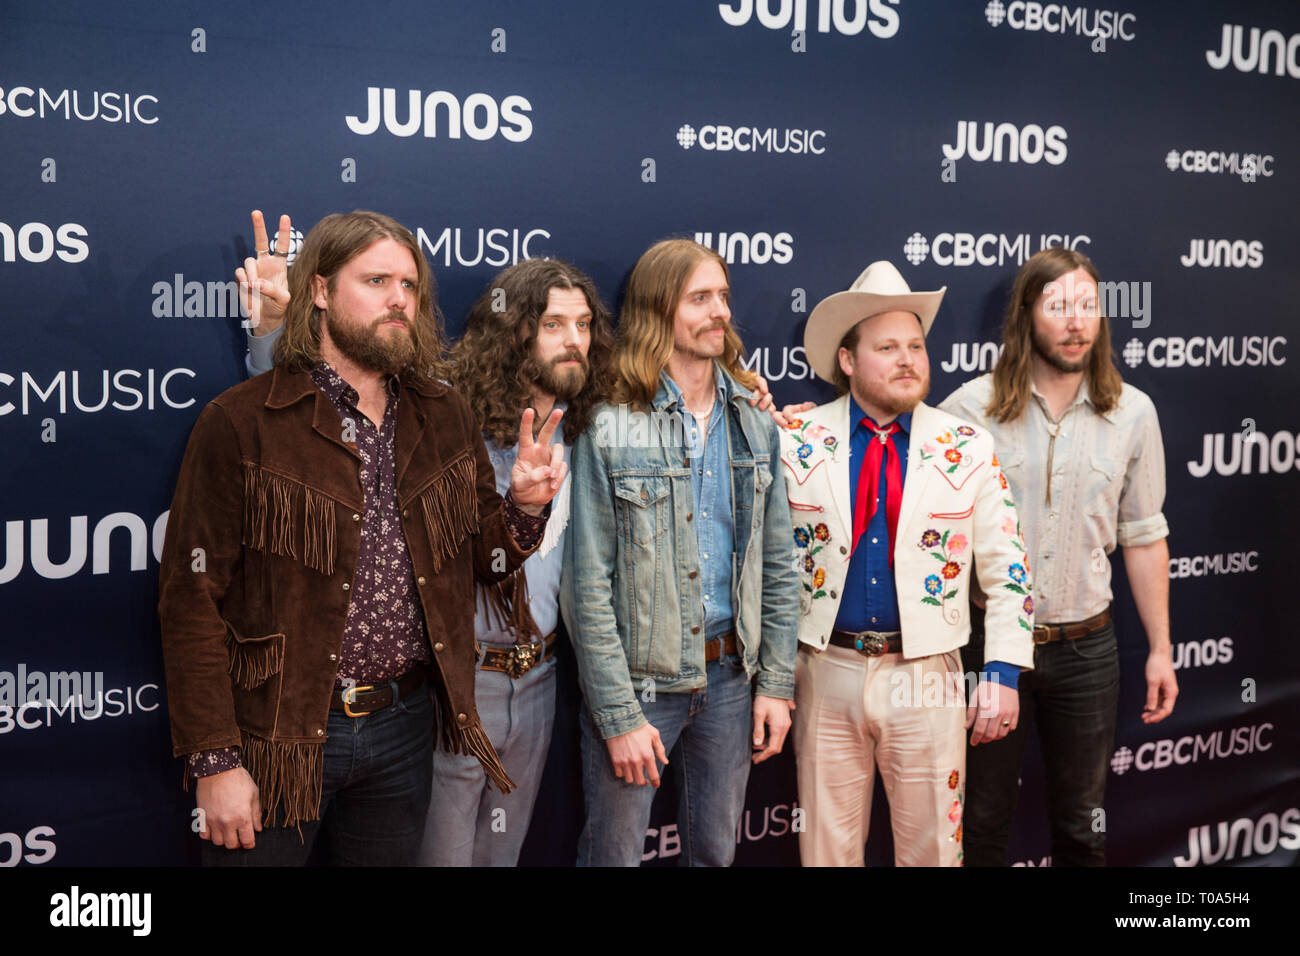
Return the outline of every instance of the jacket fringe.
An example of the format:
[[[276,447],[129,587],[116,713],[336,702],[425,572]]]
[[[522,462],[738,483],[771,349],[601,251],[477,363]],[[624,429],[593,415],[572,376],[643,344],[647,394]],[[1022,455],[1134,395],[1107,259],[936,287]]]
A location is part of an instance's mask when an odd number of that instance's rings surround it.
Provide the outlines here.
[[[301,535],[304,565],[326,574],[333,574],[337,549],[336,540],[335,502],[328,497],[297,482],[266,472],[253,463],[244,462],[244,525],[242,543],[250,549],[298,559],[297,540]],[[302,497],[301,513],[298,500]]]
[[[228,670],[235,683],[244,690],[251,690],[267,680],[272,675],[280,672],[283,665],[283,639],[277,641],[269,639],[245,643],[238,642],[233,631],[228,627],[225,642],[230,658]]]
[[[277,742],[241,732],[241,762],[257,785],[264,815],[263,826],[277,825],[288,827],[318,819],[322,792],[324,747],[318,743],[299,743]],[[283,803],[283,819],[277,821],[275,812]]]
[[[497,621],[498,625],[507,630],[519,641],[529,642],[543,638],[531,614],[527,576],[522,566],[505,579],[492,584],[478,583],[478,597],[486,613]]]
[[[455,554],[467,535],[476,534],[479,529],[478,501],[476,491],[476,470],[474,458],[467,454],[446,468],[443,473],[420,494],[424,522],[432,550],[434,571],[439,571],[444,561]]]
[[[439,727],[436,733],[441,749],[450,753],[471,755],[477,759],[488,778],[502,794],[508,794],[517,787],[509,777],[486,733],[477,721],[471,727],[459,727],[444,690],[436,695],[439,703],[436,713]]]

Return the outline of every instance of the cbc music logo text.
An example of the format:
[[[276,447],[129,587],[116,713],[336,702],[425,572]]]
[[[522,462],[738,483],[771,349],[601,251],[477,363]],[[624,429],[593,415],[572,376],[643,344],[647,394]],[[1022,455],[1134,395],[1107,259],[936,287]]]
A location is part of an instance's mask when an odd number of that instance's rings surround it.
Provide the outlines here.
[[[1022,128],[1008,122],[995,123],[991,121],[958,120],[954,144],[941,144],[944,158],[955,161],[967,157],[974,162],[990,161],[1035,164],[1045,159],[1050,165],[1061,165],[1066,159],[1069,152],[1065,143],[1069,133],[1061,126],[1054,124],[1044,127],[1031,123]]]
[[[1152,368],[1209,367],[1236,367],[1281,366],[1287,361],[1284,351],[1288,340],[1282,336],[1251,336],[1191,337],[1170,336],[1152,338],[1147,344],[1135,337],[1125,343],[1121,355],[1126,365],[1134,369],[1145,361]]]
[[[48,384],[42,388],[35,374],[24,370],[16,376],[0,370],[0,417],[17,412],[23,415],[53,413],[50,402],[56,402],[58,414],[67,414],[69,391],[76,410],[89,413],[99,412],[110,406],[119,411],[154,410],[159,403],[174,409],[187,408],[196,402],[192,396],[182,398],[173,392],[178,386],[173,381],[177,376],[196,377],[196,372],[187,368],[175,368],[163,371],[150,368],[145,370],[127,369],[87,373],[84,384],[80,370],[72,370],[69,383],[68,370],[60,370],[48,378]],[[6,400],[6,390],[15,387],[18,394],[8,393],[21,404]],[[88,405],[83,398],[92,400]]]
[[[1179,260],[1184,267],[1260,268],[1264,261],[1262,241],[1239,239],[1235,240],[1221,239],[1190,239],[1188,252],[1180,255]]]
[[[66,697],[60,701],[55,698],[29,701],[16,705],[0,705],[0,736],[16,730],[34,730],[52,727],[61,722],[75,725],[79,719],[84,722],[92,722],[104,718],[116,718],[154,711],[160,707],[160,687],[155,683],[145,683],[137,687],[111,688],[94,697],[79,695]]]
[[[86,241],[88,233],[85,227],[76,223],[66,223],[56,226],[38,222],[28,222],[16,228],[7,223],[0,222],[0,246],[4,262],[15,262],[19,258],[27,262],[38,263],[45,262],[56,256],[61,261],[71,263],[83,262],[90,252]]]
[[[1072,31],[1077,36],[1093,38],[1133,40],[1135,36],[1131,29],[1136,20],[1135,14],[1111,10],[1091,10],[1086,7],[1071,7],[1061,4],[1017,1],[1005,4],[1000,0],[989,0],[984,9],[985,19],[995,28],[1005,21],[1010,28],[1023,31],[1066,34]]]
[[[1271,435],[1258,431],[1251,431],[1247,436],[1240,432],[1209,434],[1203,434],[1200,462],[1193,459],[1187,462],[1188,471],[1195,478],[1207,477],[1212,472],[1221,476],[1278,473],[1288,473],[1293,470],[1300,471],[1300,434],[1282,430]]]
[[[491,94],[480,92],[472,93],[462,99],[451,92],[439,90],[423,94],[418,90],[408,91],[404,117],[400,116],[396,88],[367,87],[367,113],[364,121],[355,115],[346,115],[345,120],[349,130],[358,135],[371,135],[379,129],[381,122],[388,132],[399,137],[409,137],[421,132],[428,138],[443,136],[449,139],[461,139],[463,134],[474,140],[485,141],[499,135],[511,143],[527,141],[533,133],[533,124],[528,114],[532,109],[530,101],[520,94],[507,95],[499,102]]]
[[[94,575],[108,574],[111,570],[110,547],[114,530],[126,530],[130,571],[147,571],[147,558],[151,551],[155,564],[160,563],[169,511],[164,511],[149,526],[144,518],[131,512],[114,512],[100,519],[90,533],[88,515],[74,515],[69,518],[69,530],[65,538],[61,519],[53,537],[58,554],[68,553],[65,560],[57,562],[51,558],[50,519],[6,520],[4,531],[4,561],[0,565],[0,585],[6,584],[18,577],[24,566],[24,524],[28,525],[27,550],[32,568],[39,577],[56,580],[70,577],[84,569],[89,549],[92,560],[91,569]],[[122,535],[116,536],[120,546]],[[122,553],[119,549],[119,570]]]
[[[1188,867],[1214,864],[1252,856],[1268,856],[1279,847],[1289,850],[1300,849],[1300,808],[1290,807],[1278,814],[1270,811],[1256,818],[1242,817],[1232,821],[1219,821],[1212,832],[1210,824],[1189,827],[1187,854],[1173,858],[1175,867]]]
[[[779,129],[774,127],[761,128],[748,126],[710,125],[701,126],[698,131],[689,124],[683,124],[675,133],[676,140],[681,147],[688,150],[698,144],[701,149],[722,152],[759,152],[821,155],[827,151],[822,144],[826,137],[825,131],[796,128]]]
[[[790,804],[778,804],[764,807],[760,810],[745,810],[737,826],[736,843],[755,842],[770,837],[780,837],[805,830],[804,811],[795,801]],[[681,839],[677,823],[669,823],[659,827],[647,827],[642,862],[676,856],[681,853]]]
[[[746,233],[734,231],[720,232],[694,232],[695,241],[718,252],[730,264],[766,264],[770,262],[777,264],[789,264],[793,257],[793,236],[787,232],[770,233],[765,231]]]
[[[1274,158],[1272,154],[1246,152],[1191,149],[1184,150],[1172,149],[1165,155],[1164,163],[1169,171],[1175,172],[1180,170],[1184,172],[1239,175],[1245,178],[1256,176],[1270,177],[1274,175]]]
[[[1053,246],[1063,246],[1070,249],[1078,249],[1080,245],[1090,245],[1092,239],[1088,235],[1052,234],[1039,234],[1037,247],[1032,244],[1032,234],[976,234],[965,232],[941,232],[931,240],[915,231],[905,242],[903,247],[904,255],[912,265],[918,265],[930,258],[939,266],[1002,266],[1006,264],[1022,265],[1037,251]]]
[[[1276,29],[1261,30],[1252,26],[1247,34],[1245,26],[1224,23],[1222,29],[1219,50],[1207,49],[1205,54],[1208,65],[1215,70],[1223,70],[1231,63],[1232,67],[1241,72],[1258,72],[1263,75],[1271,70],[1276,75],[1300,79],[1300,32],[1288,37]]]
[[[755,0],[730,0],[730,3],[718,3],[718,10],[723,22],[732,27],[744,27],[756,14],[759,24],[766,29],[805,32],[808,25],[809,5],[816,11],[816,32],[827,35],[832,30],[846,36],[857,36],[866,28],[874,37],[885,39],[895,36],[899,28],[898,0]]]
[[[1258,559],[1260,552],[1253,550],[1246,552],[1233,552],[1204,555],[1173,557],[1169,559],[1169,578],[1174,579],[1253,572],[1259,570]]]
[[[26,86],[14,86],[6,90],[0,86],[0,114],[23,118],[37,117],[41,119],[61,114],[65,120],[75,119],[88,122],[99,119],[109,123],[137,123],[151,126],[159,121],[155,111],[159,100],[151,94],[131,93],[112,91],[100,92],[63,89],[55,94],[43,88],[34,89]]]
[[[1130,769],[1141,771],[1165,769],[1172,764],[1184,765],[1197,762],[1203,758],[1208,761],[1268,751],[1273,745],[1272,740],[1265,741],[1265,733],[1271,734],[1275,726],[1270,721],[1256,725],[1238,727],[1231,730],[1219,729],[1209,733],[1175,739],[1167,738],[1143,743],[1135,753],[1123,745],[1113,755],[1110,764],[1111,770],[1121,776]]]

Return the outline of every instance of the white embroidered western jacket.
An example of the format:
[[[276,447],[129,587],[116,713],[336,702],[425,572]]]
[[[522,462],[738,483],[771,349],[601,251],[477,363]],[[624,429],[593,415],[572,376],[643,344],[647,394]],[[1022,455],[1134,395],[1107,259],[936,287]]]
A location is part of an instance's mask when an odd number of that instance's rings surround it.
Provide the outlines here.
[[[905,659],[952,651],[969,641],[970,574],[973,566],[987,601],[985,661],[1002,661],[1028,669],[1033,667],[1033,607],[1028,562],[1012,497],[988,433],[936,408],[921,404],[914,409],[894,556],[894,569]],[[850,408],[848,395],[814,409],[781,430],[782,456],[794,533],[795,562],[801,578],[799,640],[819,650],[826,648],[835,622],[851,556],[853,503],[850,499]],[[858,546],[871,546],[865,537]]]

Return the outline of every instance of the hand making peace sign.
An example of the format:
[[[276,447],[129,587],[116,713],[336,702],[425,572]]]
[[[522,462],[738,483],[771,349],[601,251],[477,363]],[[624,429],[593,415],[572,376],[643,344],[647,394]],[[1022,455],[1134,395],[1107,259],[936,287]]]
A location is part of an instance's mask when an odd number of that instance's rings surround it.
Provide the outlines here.
[[[563,413],[558,409],[552,412],[535,442],[532,436],[532,427],[535,415],[534,409],[528,407],[523,413],[519,432],[518,453],[511,474],[511,495],[515,503],[528,513],[539,514],[557,492],[567,472],[567,465],[563,456],[563,445],[550,443]]]
[[[258,256],[246,258],[243,267],[236,269],[242,302],[249,315],[245,327],[251,329],[253,335],[264,335],[278,328],[282,323],[290,298],[287,276],[287,258],[290,241],[291,222],[288,214],[280,216],[275,253],[270,252],[267,232],[262,212],[255,209],[251,215],[254,232],[254,247]]]

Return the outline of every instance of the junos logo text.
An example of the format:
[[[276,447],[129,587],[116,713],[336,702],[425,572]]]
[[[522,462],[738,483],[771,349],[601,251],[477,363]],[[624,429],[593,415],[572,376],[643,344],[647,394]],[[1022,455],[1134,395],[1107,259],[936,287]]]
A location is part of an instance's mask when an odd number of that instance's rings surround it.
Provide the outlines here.
[[[7,849],[0,849],[0,867],[15,867],[21,862],[36,865],[49,862],[56,854],[56,846],[53,840],[47,839],[56,835],[54,828],[47,825],[40,825],[27,830],[25,834],[10,832],[0,833],[0,846]],[[24,846],[28,852],[24,853]]]
[[[1290,472],[1293,468],[1300,471],[1300,435],[1284,430],[1271,435],[1253,430],[1247,438],[1241,432],[1204,434],[1201,461],[1191,460],[1187,462],[1188,471],[1195,478],[1205,477],[1211,472],[1224,476],[1252,474],[1252,466],[1259,474]],[[1231,450],[1231,458],[1225,457],[1228,444]]]
[[[29,222],[15,229],[7,223],[0,222],[0,244],[4,262],[15,262],[20,256],[24,261],[36,263],[46,262],[56,255],[62,261],[72,263],[84,261],[88,257],[89,249],[85,240],[89,235],[84,226],[76,223],[65,223],[55,227],[37,222]]]
[[[1192,239],[1187,253],[1182,254],[1178,260],[1186,267],[1222,267],[1259,269],[1263,263],[1263,248],[1261,240]]]
[[[0,584],[9,583],[19,575],[24,565],[24,524],[29,528],[28,541],[31,567],[40,577],[57,580],[67,578],[83,570],[90,540],[93,574],[107,574],[110,570],[110,537],[119,528],[127,530],[131,571],[147,570],[147,558],[151,544],[154,561],[160,562],[169,510],[154,519],[151,529],[142,517],[130,512],[118,512],[107,515],[96,523],[92,534],[88,534],[88,517],[84,515],[71,515],[66,560],[56,564],[50,557],[49,518],[5,521],[5,559],[0,568]],[[60,533],[57,539],[61,545],[64,538]]]
[[[1292,807],[1280,813],[1268,812],[1257,818],[1244,817],[1231,821],[1221,821],[1216,824],[1217,847],[1211,837],[1211,825],[1192,826],[1188,831],[1188,848],[1186,856],[1176,856],[1172,862],[1178,867],[1189,867],[1202,864],[1209,865],[1254,855],[1263,856],[1273,853],[1278,846],[1289,850],[1300,849],[1300,808]]]
[[[364,121],[352,114],[345,117],[348,128],[357,135],[371,135],[379,129],[381,121],[388,132],[400,137],[410,137],[421,131],[426,138],[442,135],[450,139],[462,139],[462,131],[471,139],[485,141],[499,135],[508,141],[518,143],[530,139],[534,126],[528,114],[533,109],[528,99],[521,95],[508,95],[498,102],[492,95],[480,92],[467,95],[463,101],[454,94],[444,90],[423,94],[418,90],[409,90],[404,118],[398,116],[397,91],[393,88],[367,87],[367,113]]]
[[[695,241],[716,251],[730,264],[766,264],[770,262],[777,264],[789,264],[793,257],[793,236],[787,232],[770,233],[766,232],[745,233],[732,231],[728,232],[695,232]]]
[[[1226,636],[1216,640],[1209,638],[1199,642],[1195,641],[1182,642],[1172,646],[1172,665],[1175,670],[1219,664],[1227,664],[1233,660],[1233,639]]]
[[[1300,32],[1288,37],[1276,29],[1262,31],[1257,27],[1250,27],[1248,35],[1244,26],[1224,23],[1219,50],[1206,50],[1206,62],[1214,70],[1223,70],[1231,63],[1234,69],[1247,73],[1257,71],[1262,74],[1269,72],[1270,63],[1276,76],[1288,75],[1293,78],[1300,78]]]
[[[946,372],[963,371],[968,372],[989,370],[995,365],[1003,349],[1002,342],[971,342],[963,343],[953,342],[951,357],[940,362],[940,368]]]
[[[1035,164],[1045,159],[1050,165],[1061,165],[1066,159],[1069,151],[1065,143],[1068,133],[1062,126],[1053,124],[1045,129],[1037,124],[1029,124],[1020,128],[1009,122],[999,123],[958,120],[954,145],[942,144],[943,157],[954,161],[968,156],[973,162],[1004,162],[1019,162]]]
[[[717,5],[723,22],[732,27],[745,26],[756,14],[759,25],[771,30],[807,31],[809,3],[815,8],[817,33],[827,34],[833,28],[838,34],[855,37],[865,28],[878,38],[892,38],[899,29],[899,14],[894,8],[900,0],[733,0]]]

